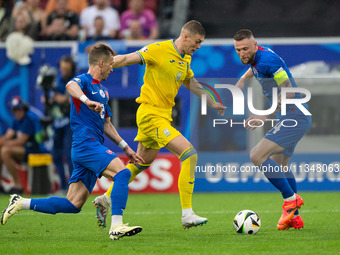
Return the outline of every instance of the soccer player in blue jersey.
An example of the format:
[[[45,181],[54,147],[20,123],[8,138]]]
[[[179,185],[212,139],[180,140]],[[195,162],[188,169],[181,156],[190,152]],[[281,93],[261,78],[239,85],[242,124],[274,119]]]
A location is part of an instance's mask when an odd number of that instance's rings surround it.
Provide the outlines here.
[[[286,109],[286,115],[281,114],[280,94],[278,98],[278,106],[275,111],[278,122],[250,152],[250,158],[252,162],[262,170],[267,178],[282,194],[284,201],[283,212],[276,227],[281,230],[292,228],[299,229],[304,226],[303,220],[299,214],[298,210],[303,203],[302,199],[297,193],[297,187],[295,177],[288,167],[288,163],[294,151],[296,145],[309,129],[311,125],[311,117],[305,114],[298,108],[293,105],[287,104]],[[242,29],[234,34],[234,47],[242,63],[251,66],[235,85],[242,90],[246,81],[254,76],[262,86],[263,93],[271,106],[272,104],[272,88],[277,88],[280,93],[282,88],[297,87],[297,86],[288,68],[285,63],[277,54],[267,47],[259,47],[251,31],[247,29]],[[269,116],[252,116],[246,120],[246,129],[253,129],[267,119]],[[281,124],[287,119],[295,120],[298,124],[294,127],[289,127]],[[287,93],[287,98],[301,98],[300,93]],[[279,170],[278,172],[272,171],[267,171],[271,167]],[[303,104],[304,108],[308,109],[307,105]]]
[[[139,226],[130,227],[123,223],[122,215],[126,205],[129,191],[128,184],[132,173],[125,166],[115,153],[103,146],[104,134],[119,146],[125,153],[132,163],[144,163],[143,159],[136,154],[124,141],[119,135],[115,128],[110,121],[111,113],[108,103],[109,98],[108,91],[99,81],[106,80],[113,69],[114,57],[114,53],[110,47],[102,43],[98,43],[91,50],[88,57],[90,66],[88,72],[72,79],[65,87],[71,96],[71,110],[70,117],[73,134],[72,149],[72,160],[74,168],[72,175],[69,182],[69,189],[66,198],[57,197],[53,197],[38,199],[25,199],[16,194],[11,196],[9,205],[4,211],[0,222],[4,225],[11,216],[23,209],[27,209],[50,214],[63,213],[79,213],[82,207],[90,195],[97,179],[103,176],[114,181],[111,198],[112,220],[109,235],[112,240],[118,239],[124,236],[132,236],[138,233],[143,229]]]

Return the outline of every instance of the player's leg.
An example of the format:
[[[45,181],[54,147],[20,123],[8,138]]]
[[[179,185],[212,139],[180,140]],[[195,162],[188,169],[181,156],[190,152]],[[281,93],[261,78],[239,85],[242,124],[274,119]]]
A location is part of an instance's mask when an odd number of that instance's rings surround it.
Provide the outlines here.
[[[110,163],[102,173],[102,175],[114,181],[111,193],[111,205],[112,217],[111,226],[110,230],[109,235],[112,240],[116,240],[124,236],[132,236],[142,231],[142,229],[140,226],[136,226],[130,227],[123,223],[123,210],[125,209],[128,197],[129,189],[128,185],[131,175],[130,169],[127,169],[120,159],[117,157],[110,162]]]
[[[159,153],[159,149],[148,148],[144,146],[142,142],[139,142],[137,150],[137,154],[143,158],[145,163],[134,164],[130,163],[125,167],[129,169],[131,173],[130,183],[131,182],[136,178],[136,177],[139,173],[147,169],[151,164]],[[113,186],[113,182],[105,194],[109,197],[110,197],[111,191]]]
[[[280,225],[284,224],[290,220],[294,216],[294,212],[303,204],[302,198],[294,192],[289,183],[284,172],[282,167],[276,162],[270,158],[270,155],[279,153],[284,151],[286,149],[281,146],[270,140],[263,138],[252,150],[250,154],[250,158],[254,165],[258,166],[267,178],[281,193],[285,201],[283,207],[283,213],[279,221]]]
[[[12,178],[13,178],[14,186],[9,192],[10,192],[10,194],[16,193],[20,194],[24,191],[20,180],[18,171],[17,166],[17,161],[21,161],[24,160],[25,154],[25,148],[22,146],[6,146],[6,145],[2,147],[1,152],[1,157],[3,161],[3,162]]]
[[[138,145],[137,154],[141,156],[144,159],[145,163],[134,164],[130,163],[125,167],[130,170],[131,174],[130,178],[129,183],[133,181],[139,173],[145,170],[149,167],[156,157],[158,155],[159,149],[146,148],[141,141]],[[113,181],[109,188],[104,194],[97,197],[93,200],[94,205],[96,208],[96,216],[98,220],[98,225],[102,227],[106,227],[107,214],[111,206],[111,199],[110,199],[114,183]]]
[[[86,187],[81,181],[74,183],[70,184],[69,190],[66,198],[58,197],[50,197],[46,198],[36,199],[23,198],[16,194],[10,196],[10,202],[8,206],[3,212],[1,220],[1,224],[5,224],[10,217],[22,210],[31,210],[35,211],[49,214],[64,213],[77,213],[81,211],[81,206],[85,203],[87,199],[90,194]]]
[[[295,193],[297,194],[297,186],[295,177],[290,168],[288,164],[291,158],[287,156],[283,153],[278,153],[280,154],[275,154],[271,156],[271,159],[278,163],[280,165],[282,165],[288,182]],[[303,228],[304,224],[302,217],[299,214],[299,210],[296,210],[292,219],[285,224],[281,225],[278,224],[277,227],[280,230],[286,230],[292,227],[296,229],[298,229]]]
[[[207,218],[200,217],[195,214],[192,208],[192,196],[194,187],[195,175],[195,169],[197,162],[197,152],[188,140],[182,135],[178,135],[169,142],[165,147],[176,156],[180,160],[182,165],[181,170],[178,181],[178,186],[180,195],[182,210],[182,224],[184,228],[189,228],[193,226],[203,225],[208,222]]]

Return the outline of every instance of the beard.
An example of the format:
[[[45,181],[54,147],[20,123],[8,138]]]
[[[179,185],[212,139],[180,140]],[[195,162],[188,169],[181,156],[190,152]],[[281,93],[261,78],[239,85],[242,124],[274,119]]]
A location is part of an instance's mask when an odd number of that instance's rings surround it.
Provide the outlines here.
[[[255,59],[255,54],[254,54],[248,58],[242,59],[241,60],[242,63],[245,64],[253,64]]]

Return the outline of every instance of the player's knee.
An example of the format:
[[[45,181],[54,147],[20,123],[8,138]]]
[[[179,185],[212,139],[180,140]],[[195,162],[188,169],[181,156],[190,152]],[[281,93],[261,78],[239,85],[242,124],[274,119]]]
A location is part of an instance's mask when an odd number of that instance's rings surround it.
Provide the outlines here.
[[[67,199],[68,203],[66,201],[65,206],[66,204],[65,209],[66,213],[78,213],[82,210],[80,209],[82,206],[81,204],[79,209],[78,206],[77,208],[78,204],[77,206],[74,204],[68,200]]]
[[[179,157],[179,159],[182,163],[183,162],[189,158],[190,158],[190,162],[195,163],[196,165],[198,157],[197,156],[197,152],[193,146],[190,147],[185,150],[184,151]]]
[[[131,171],[128,169],[126,168],[122,170],[114,176],[114,180],[118,178],[126,180],[130,180],[131,176]]]
[[[1,149],[1,157],[2,159],[6,159],[8,155],[8,153],[9,151],[7,146],[3,146]]]
[[[261,165],[263,162],[262,157],[257,151],[253,149],[252,151],[251,149],[250,155],[250,159],[253,164],[257,166]]]
[[[198,159],[198,156],[196,151],[195,149],[195,153],[190,156],[190,160],[191,164],[195,165],[193,166],[196,167]]]

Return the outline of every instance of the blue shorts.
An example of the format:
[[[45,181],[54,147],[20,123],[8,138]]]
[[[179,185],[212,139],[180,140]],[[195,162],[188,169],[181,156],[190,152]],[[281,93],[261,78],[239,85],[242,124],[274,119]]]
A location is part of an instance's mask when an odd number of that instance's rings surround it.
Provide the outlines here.
[[[299,141],[311,127],[311,116],[292,114],[293,115],[288,115],[281,118],[271,130],[263,137],[285,148],[283,152],[287,157],[291,157],[294,152],[296,146]]]
[[[72,151],[71,153],[74,170],[73,169],[72,175],[69,181],[69,185],[74,182],[82,181],[86,187],[89,191],[91,193],[95,185],[97,178],[101,178],[101,173],[105,170],[112,160],[116,158],[117,155],[99,142],[90,138],[89,138],[80,143],[72,146]]]

